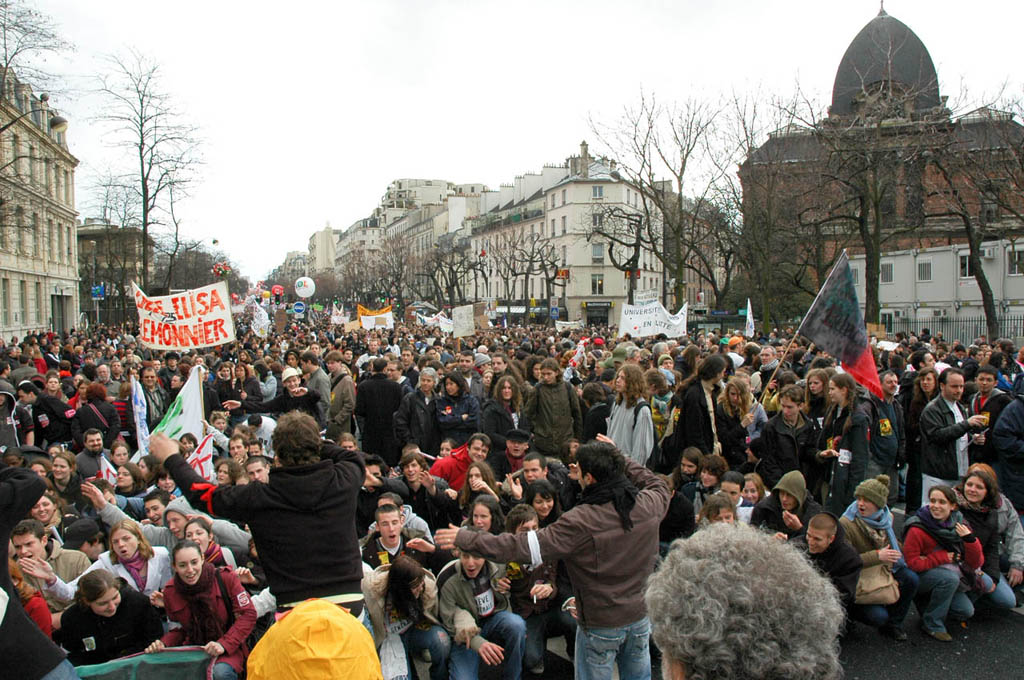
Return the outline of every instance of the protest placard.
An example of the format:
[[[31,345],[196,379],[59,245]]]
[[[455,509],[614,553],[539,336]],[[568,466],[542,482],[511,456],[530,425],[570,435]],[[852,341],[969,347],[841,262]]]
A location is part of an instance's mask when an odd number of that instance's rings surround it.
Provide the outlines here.
[[[148,348],[167,350],[183,350],[221,345],[235,340],[235,330],[230,310],[228,306],[230,299],[226,282],[222,282],[165,296],[147,296],[136,284],[132,283],[132,292],[139,316],[140,331],[137,339]]]

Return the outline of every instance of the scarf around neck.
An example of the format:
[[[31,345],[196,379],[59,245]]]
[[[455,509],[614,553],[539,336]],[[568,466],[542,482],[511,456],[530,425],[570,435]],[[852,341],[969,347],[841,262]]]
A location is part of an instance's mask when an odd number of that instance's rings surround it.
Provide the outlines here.
[[[945,550],[954,552],[959,555],[963,555],[963,540],[956,532],[954,528],[956,524],[964,522],[962,514],[958,510],[952,512],[947,520],[940,522],[931,515],[928,506],[923,506],[906,521],[904,535],[911,526],[917,526],[927,533]]]
[[[843,518],[853,521],[859,520],[872,529],[885,532],[889,540],[890,548],[900,551],[900,545],[894,532],[892,515],[888,507],[881,508],[873,514],[869,516],[864,516],[860,514],[857,508],[857,502],[853,501],[847,508],[843,514]],[[896,564],[905,564],[902,556]]]
[[[957,498],[957,504],[960,508],[982,515],[986,515],[994,508],[990,505],[985,503],[984,498],[982,502],[972,502],[967,499],[964,493],[962,485],[953,488]]]
[[[120,564],[128,571],[140,592],[143,591],[147,580],[142,574],[143,569],[147,566],[148,560],[142,556],[140,552],[138,550],[131,558],[127,559],[118,558]]]
[[[227,566],[226,562],[223,556],[222,548],[215,542],[212,539],[204,555],[204,561],[215,566]]]
[[[215,597],[216,587],[214,583],[216,568],[210,562],[204,562],[200,576],[196,583],[191,585],[186,583],[175,573],[173,581],[176,590],[188,601],[190,618],[189,622],[183,622],[189,642],[193,644],[204,645],[208,642],[219,639],[224,633],[224,624],[217,615]],[[231,607],[231,602],[226,602],[224,607]]]
[[[515,457],[509,454],[507,449],[505,455],[510,467],[510,473],[513,474],[517,472],[522,469],[524,461],[525,456]]]
[[[587,504],[601,505],[605,503],[612,502],[625,530],[630,531],[634,525],[629,515],[635,505],[638,489],[621,473],[606,480],[589,485],[582,491],[581,502]]]

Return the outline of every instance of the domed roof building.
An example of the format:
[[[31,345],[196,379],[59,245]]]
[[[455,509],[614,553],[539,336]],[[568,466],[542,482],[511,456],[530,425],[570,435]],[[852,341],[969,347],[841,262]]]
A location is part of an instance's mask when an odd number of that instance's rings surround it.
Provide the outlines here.
[[[963,269],[960,278],[971,279],[982,268],[976,256],[980,243],[1024,236],[1024,127],[1008,113],[985,108],[954,118],[940,92],[935,66],[923,41],[905,24],[882,10],[859,31],[847,48],[836,72],[828,115],[810,125],[791,124],[775,131],[743,161],[738,172],[742,188],[743,237],[758,241],[752,251],[762,275],[752,275],[751,287],[797,309],[803,301],[793,300],[795,290],[814,291],[821,285],[840,249],[849,248],[853,257],[862,253],[861,282],[866,321],[875,322],[880,318],[879,284],[881,261],[889,252],[943,246],[964,249],[973,241],[971,265]]]
[[[839,65],[834,84],[830,114],[839,116],[856,114],[860,104],[867,98],[886,94],[908,99],[909,112],[919,112],[941,107],[936,70],[928,50],[918,36],[902,22],[890,16],[883,9],[857,35],[847,49]]]

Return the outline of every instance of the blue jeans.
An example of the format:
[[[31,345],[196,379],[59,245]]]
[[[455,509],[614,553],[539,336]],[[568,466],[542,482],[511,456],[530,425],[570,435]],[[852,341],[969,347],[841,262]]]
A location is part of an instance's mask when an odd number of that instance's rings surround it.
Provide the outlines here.
[[[946,632],[944,621],[949,614],[960,620],[967,620],[974,615],[974,607],[966,593],[958,592],[960,581],[959,572],[937,566],[919,575],[919,608],[927,595],[927,602],[921,612],[923,626],[930,632]]]
[[[894,568],[893,573],[899,587],[900,597],[898,601],[891,605],[852,605],[850,612],[852,618],[873,627],[881,627],[887,624],[894,627],[901,627],[918,591],[919,579],[918,574],[904,565]]]
[[[75,668],[66,658],[60,664],[41,678],[41,680],[80,680],[80,677]]]
[[[212,680],[237,680],[238,676],[237,673],[233,667],[226,663],[218,662],[213,667],[212,676]]]
[[[651,627],[648,618],[644,617],[638,621],[618,628],[586,628],[579,624],[577,631],[575,651],[575,680],[613,680],[613,666],[618,666],[620,680],[651,680],[651,670],[649,642]]]
[[[522,673],[522,665],[526,633],[525,623],[521,617],[509,611],[500,611],[479,622],[481,635],[490,642],[494,642],[502,647],[504,657],[502,679],[507,680],[520,680]],[[449,659],[450,680],[477,680],[480,658],[476,650],[457,644],[452,647]]]
[[[572,645],[576,630],[576,621],[569,613],[554,607],[544,612],[531,615],[525,619],[527,633],[524,656],[524,666],[528,669],[535,668],[543,662],[546,649],[547,638],[565,635],[567,649]]]
[[[446,631],[438,625],[432,625],[429,629],[423,630],[415,626],[401,635],[402,641],[407,653],[410,673],[413,673],[413,661],[411,657],[415,653],[425,649],[430,653],[431,663],[429,671],[430,680],[448,680],[448,662],[451,649],[451,641]]]
[[[1011,587],[1004,577],[1000,575],[999,580],[994,591],[982,593],[975,591],[971,592],[971,600],[975,603],[982,601],[999,608],[1011,609],[1016,607],[1016,597]],[[987,574],[983,574],[980,578],[984,588],[986,591],[992,587],[992,579]]]

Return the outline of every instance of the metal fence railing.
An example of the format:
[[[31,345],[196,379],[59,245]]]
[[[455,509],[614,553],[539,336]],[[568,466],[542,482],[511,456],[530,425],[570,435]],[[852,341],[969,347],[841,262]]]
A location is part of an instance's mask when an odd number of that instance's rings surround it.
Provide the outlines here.
[[[975,317],[936,317],[929,319],[912,319],[906,318],[886,319],[886,331],[890,335],[900,332],[918,335],[926,328],[933,336],[940,334],[943,339],[949,341],[958,341],[968,344],[979,337],[988,335],[985,316]],[[998,319],[999,323],[999,337],[1012,338],[1024,337],[1024,315],[1000,315]]]

